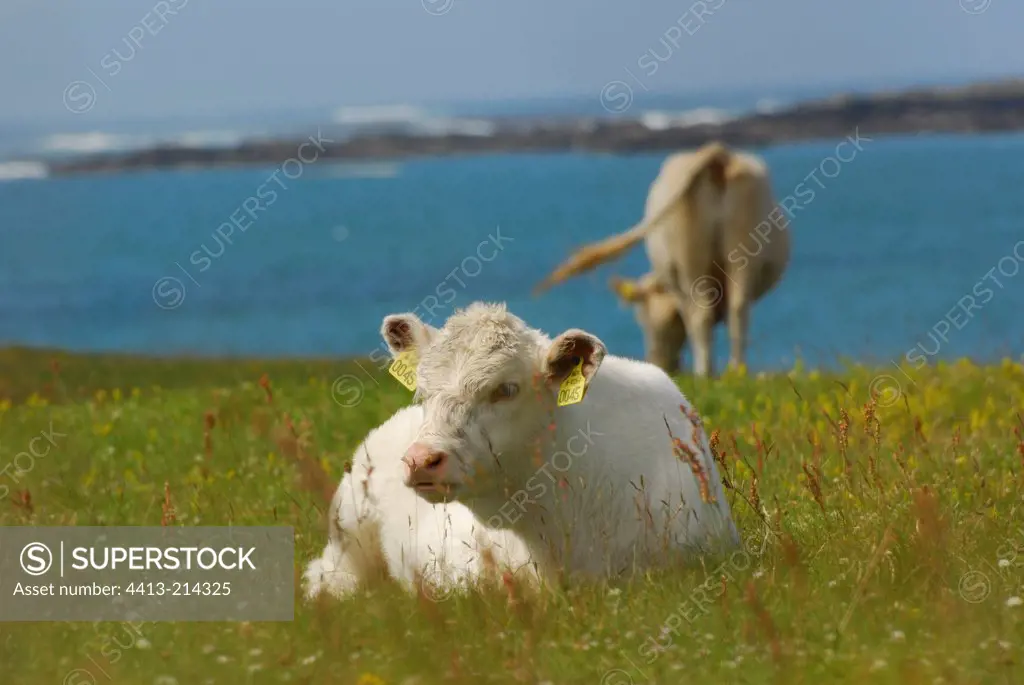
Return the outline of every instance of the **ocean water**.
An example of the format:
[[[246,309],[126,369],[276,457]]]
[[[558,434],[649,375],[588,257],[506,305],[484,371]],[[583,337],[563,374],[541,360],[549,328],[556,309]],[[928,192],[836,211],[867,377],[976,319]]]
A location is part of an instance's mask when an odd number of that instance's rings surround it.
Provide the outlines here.
[[[502,301],[531,324],[553,334],[574,326],[600,336],[614,353],[641,356],[642,338],[631,311],[620,306],[606,286],[610,274],[637,276],[647,270],[644,249],[535,298],[530,289],[578,245],[625,229],[640,218],[647,190],[664,155],[533,154],[412,160],[392,163],[304,166],[298,178],[271,180],[274,168],[177,171],[0,182],[0,343],[94,350],[221,355],[366,355],[379,346],[379,326],[383,315],[415,309],[437,326],[456,308],[477,300]],[[824,161],[835,155],[836,142],[779,146],[761,151],[770,166],[777,197],[797,194],[790,265],[781,283],[753,310],[749,362],[754,369],[787,368],[797,356],[814,365],[834,365],[844,358],[886,363],[914,348],[938,358],[1019,356],[1024,348],[1024,195],[1024,136],[920,136],[871,140],[839,151],[846,162]],[[266,207],[250,225],[241,204],[261,193]],[[233,214],[247,229],[234,228],[229,243],[214,234]],[[726,330],[716,330],[719,366],[726,359]]]

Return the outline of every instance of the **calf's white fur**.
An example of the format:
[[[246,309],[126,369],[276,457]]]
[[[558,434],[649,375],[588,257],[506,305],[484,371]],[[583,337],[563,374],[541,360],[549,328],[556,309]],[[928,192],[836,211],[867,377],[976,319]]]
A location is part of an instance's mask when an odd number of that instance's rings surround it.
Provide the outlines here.
[[[406,482],[431,503],[457,499],[491,527],[504,527],[521,537],[542,574],[606,577],[678,560],[696,553],[734,548],[740,541],[706,436],[688,400],[668,376],[654,365],[606,354],[605,345],[594,335],[572,328],[553,339],[508,312],[504,306],[477,303],[453,315],[439,331],[408,313],[385,317],[381,332],[393,354],[417,353],[417,391],[425,416],[406,455]],[[559,385],[578,363],[588,386],[581,403],[556,407]],[[679,459],[668,430],[692,453],[692,459]],[[701,479],[707,483],[704,499],[701,492]]]
[[[344,476],[333,498],[329,511],[329,539],[321,557],[310,562],[304,575],[305,594],[309,600],[325,591],[339,598],[350,594],[363,582],[387,575],[411,590],[420,582],[426,594],[447,592],[480,579],[490,570],[511,570],[528,578],[536,576],[526,546],[512,532],[487,530],[466,507],[458,503],[430,504],[404,485],[404,467],[400,458],[419,432],[423,417],[422,406],[402,408],[386,422],[369,433],[354,455],[351,472]],[[484,549],[490,550],[492,562],[485,561]]]

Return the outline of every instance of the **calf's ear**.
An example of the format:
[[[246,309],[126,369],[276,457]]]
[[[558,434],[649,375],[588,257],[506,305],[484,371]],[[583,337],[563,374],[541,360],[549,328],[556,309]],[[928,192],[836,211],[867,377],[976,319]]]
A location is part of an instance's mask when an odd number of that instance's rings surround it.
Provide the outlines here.
[[[612,276],[609,281],[609,286],[619,299],[628,304],[634,304],[644,299],[644,294],[641,290],[637,281],[623,278],[616,276]]]
[[[555,338],[548,350],[543,363],[543,370],[549,383],[559,383],[565,379],[582,358],[582,370],[583,376],[588,384],[600,366],[607,352],[606,345],[595,336],[580,329],[570,329]]]
[[[423,323],[414,313],[391,314],[384,318],[381,329],[381,334],[393,355],[418,349],[422,350],[429,345],[437,329]]]

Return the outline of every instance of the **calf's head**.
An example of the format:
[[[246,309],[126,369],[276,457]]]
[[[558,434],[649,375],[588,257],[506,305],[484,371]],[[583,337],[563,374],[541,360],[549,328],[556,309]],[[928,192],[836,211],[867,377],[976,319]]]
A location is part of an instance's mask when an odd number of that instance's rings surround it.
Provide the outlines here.
[[[503,495],[500,483],[521,473],[537,469],[531,457],[539,447],[553,418],[559,386],[580,362],[584,380],[589,384],[607,352],[599,338],[579,329],[569,329],[552,340],[507,311],[503,305],[475,304],[453,314],[441,329],[432,328],[410,313],[385,316],[381,333],[393,355],[414,351],[418,359],[416,370],[416,397],[424,406],[424,422],[416,439],[404,455],[407,485],[432,502]]]
[[[668,373],[675,373],[679,371],[679,362],[681,351],[687,340],[687,331],[679,311],[676,299],[656,281],[653,275],[649,273],[636,280],[613,277],[609,285],[622,302],[632,306],[638,324],[643,332],[645,347],[645,356],[647,361],[658,366]]]

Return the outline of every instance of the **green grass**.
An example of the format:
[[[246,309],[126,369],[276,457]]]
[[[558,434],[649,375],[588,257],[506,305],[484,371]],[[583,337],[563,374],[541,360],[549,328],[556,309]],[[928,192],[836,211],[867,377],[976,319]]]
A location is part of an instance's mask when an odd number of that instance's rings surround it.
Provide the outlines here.
[[[537,682],[621,685],[631,683],[1024,683],[1024,607],[1007,600],[1024,596],[1024,450],[1019,432],[1024,405],[1024,368],[1014,363],[980,367],[960,362],[878,380],[871,369],[852,366],[838,376],[801,371],[758,378],[735,374],[709,384],[682,378],[681,384],[718,436],[732,507],[750,551],[732,558],[616,582],[550,590],[511,604],[504,590],[484,590],[434,603],[384,583],[349,601],[307,605],[297,595],[294,623],[146,623],[134,634],[123,624],[0,624],[0,684],[175,683],[432,683]],[[0,469],[50,425],[64,437],[20,479],[0,505],[1,525],[162,525],[166,485],[179,525],[292,525],[296,532],[296,577],[326,541],[322,494],[302,484],[293,457],[298,451],[319,462],[336,484],[352,451],[366,433],[410,399],[407,391],[385,374],[367,375],[352,362],[158,360],[10,350],[0,352]],[[347,373],[364,382],[361,401],[345,408],[332,398],[332,383]],[[356,394],[346,385],[343,399],[353,404]]]

